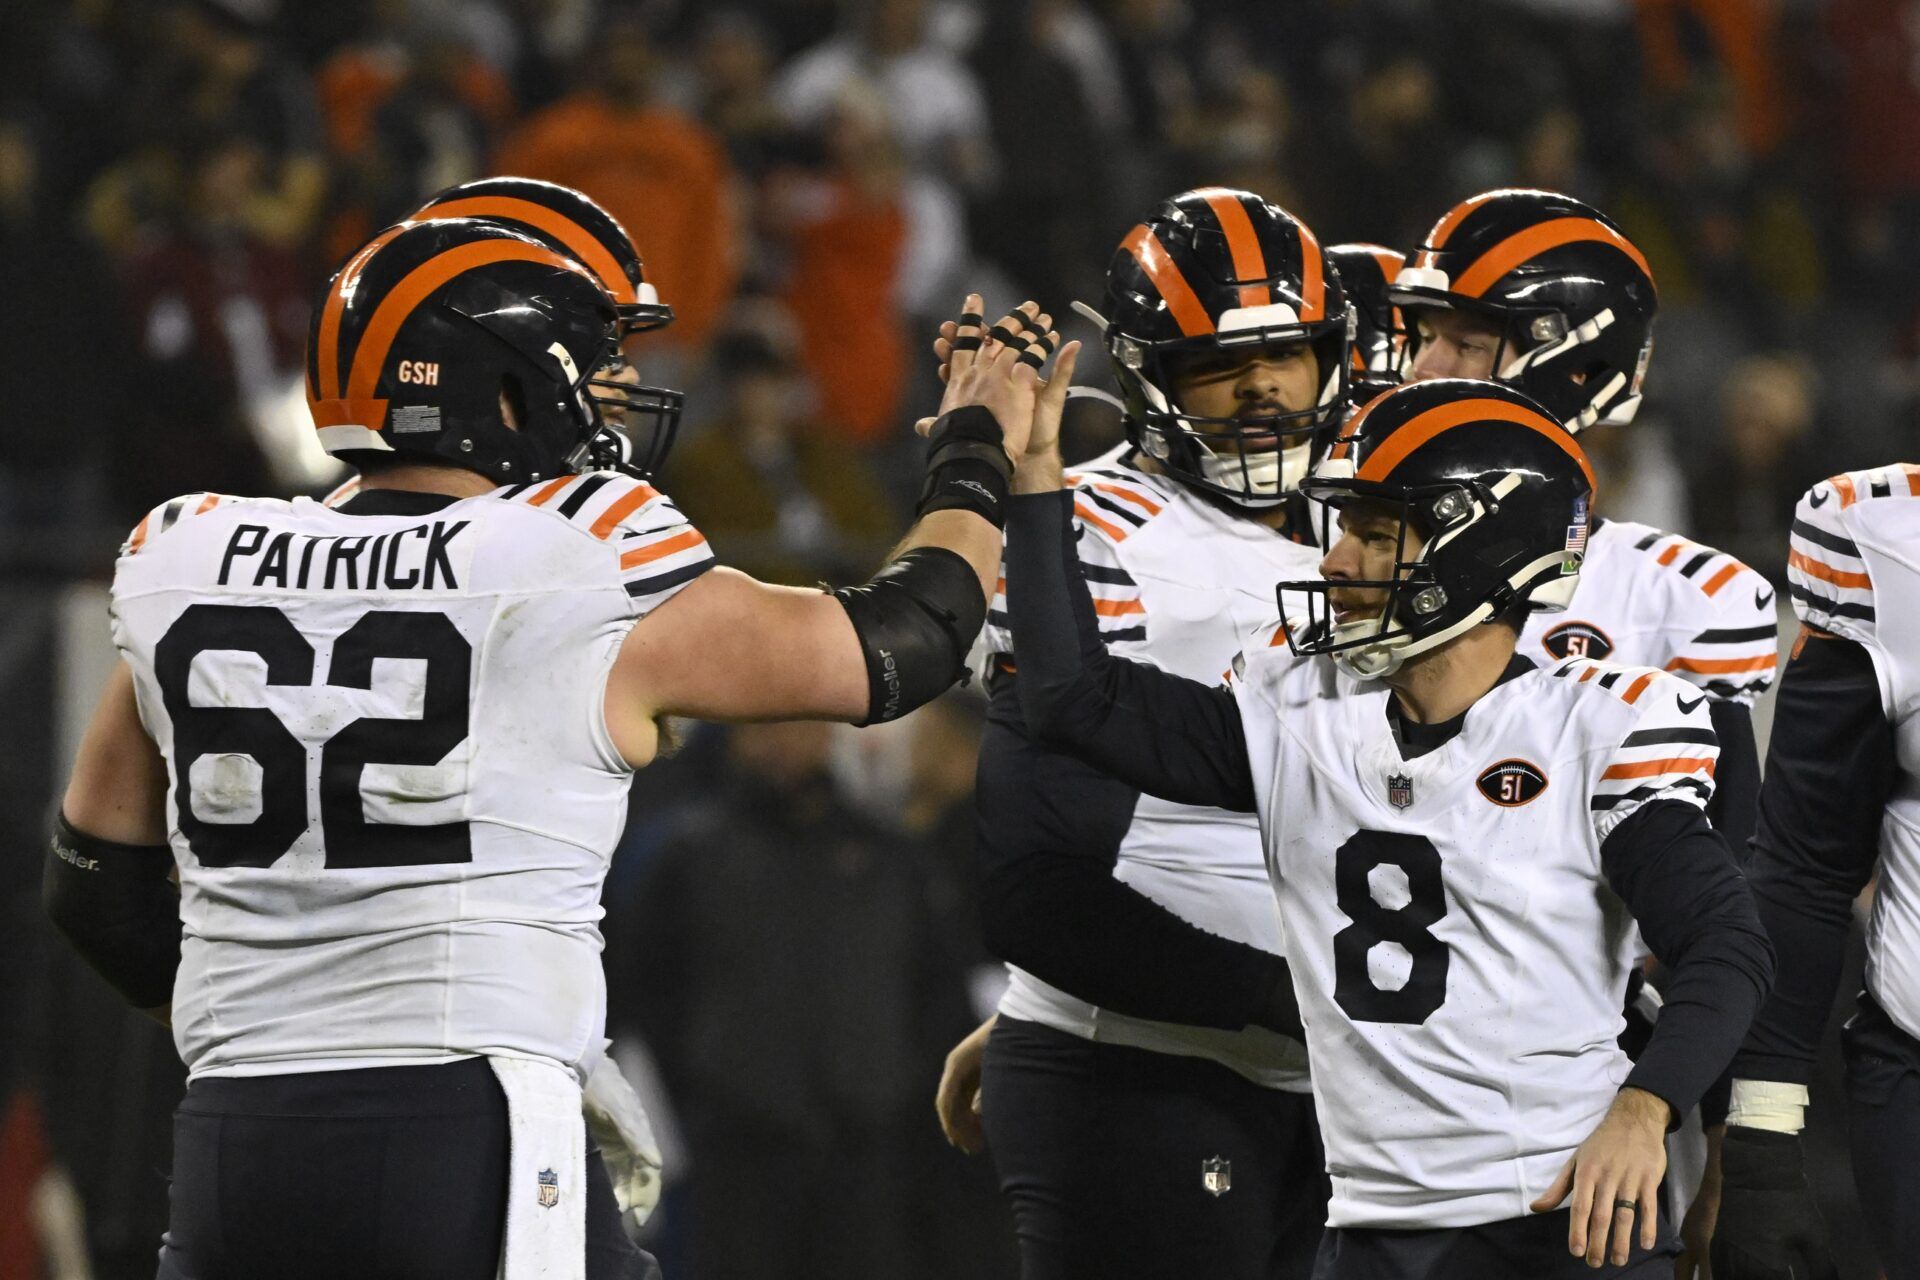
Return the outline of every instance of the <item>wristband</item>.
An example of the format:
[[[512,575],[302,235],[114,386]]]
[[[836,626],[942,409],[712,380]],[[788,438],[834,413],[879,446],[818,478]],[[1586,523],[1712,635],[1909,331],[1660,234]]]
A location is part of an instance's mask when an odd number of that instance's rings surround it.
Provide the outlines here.
[[[1013,466],[1005,451],[1001,429],[990,411],[980,405],[961,406],[937,419],[930,433],[926,475],[916,509],[916,519],[933,511],[953,509],[972,511],[999,528],[1003,528]]]

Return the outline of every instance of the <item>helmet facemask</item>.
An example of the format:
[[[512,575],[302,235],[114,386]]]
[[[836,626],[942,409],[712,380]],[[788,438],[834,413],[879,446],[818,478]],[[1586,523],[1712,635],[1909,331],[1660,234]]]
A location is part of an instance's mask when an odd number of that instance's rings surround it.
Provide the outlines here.
[[[1227,328],[1211,336],[1172,342],[1148,343],[1111,331],[1107,343],[1128,410],[1129,426],[1137,446],[1182,481],[1245,509],[1265,509],[1283,504],[1312,470],[1336,430],[1348,388],[1347,332],[1351,316],[1312,325],[1300,325],[1283,306],[1284,323]],[[1175,394],[1181,363],[1206,356],[1230,357],[1237,353],[1304,344],[1314,354],[1319,387],[1314,403],[1306,408],[1256,417],[1200,415],[1185,410]]]
[[[616,340],[608,359],[587,380],[588,397],[594,409],[597,430],[586,440],[575,469],[618,471],[643,480],[652,478],[663,464],[675,440],[686,397],[680,391],[641,383],[633,365],[627,361]]]
[[[1330,459],[1300,490],[1319,505],[1321,546],[1332,547],[1338,535],[1333,526],[1337,513],[1356,498],[1383,505],[1398,518],[1392,578],[1299,580],[1280,583],[1277,593],[1282,616],[1302,617],[1301,609],[1290,607],[1289,596],[1304,597],[1304,625],[1288,629],[1287,641],[1297,655],[1331,654],[1356,679],[1378,679],[1394,674],[1408,659],[1438,647],[1478,625],[1501,616],[1520,601],[1548,611],[1566,606],[1560,581],[1573,582],[1585,544],[1525,566],[1503,582],[1475,587],[1464,574],[1449,567],[1448,548],[1500,508],[1501,500],[1521,486],[1524,477],[1512,471],[1494,480],[1470,479],[1407,488],[1353,479],[1351,462]],[[1331,599],[1335,591],[1380,591],[1385,597],[1377,614],[1339,621]]]

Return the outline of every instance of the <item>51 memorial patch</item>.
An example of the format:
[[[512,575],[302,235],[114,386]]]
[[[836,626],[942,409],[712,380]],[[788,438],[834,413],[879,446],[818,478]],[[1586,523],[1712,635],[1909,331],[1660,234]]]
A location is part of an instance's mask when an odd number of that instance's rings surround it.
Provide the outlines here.
[[[1519,759],[1507,759],[1494,764],[1481,773],[1477,781],[1478,790],[1490,801],[1502,807],[1518,807],[1529,803],[1547,788],[1548,780],[1541,770],[1529,762]]]

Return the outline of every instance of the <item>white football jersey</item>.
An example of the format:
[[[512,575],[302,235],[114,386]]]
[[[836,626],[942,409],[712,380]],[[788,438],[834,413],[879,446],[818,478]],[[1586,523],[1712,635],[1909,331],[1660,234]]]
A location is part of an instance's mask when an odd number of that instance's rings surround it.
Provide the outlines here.
[[[1867,986],[1883,1009],[1908,1034],[1920,1037],[1920,500],[1920,466],[1905,464],[1842,474],[1817,485],[1800,500],[1792,523],[1788,569],[1793,607],[1802,622],[1813,629],[1860,643],[1872,657],[1886,720],[1893,730],[1898,769],[1880,828],[1879,877],[1868,924]]]
[[[1572,659],[1508,679],[1475,703],[1454,739],[1417,758],[1403,759],[1388,722],[1386,685],[1354,680],[1330,661],[1298,658],[1279,647],[1249,653],[1233,680],[1248,743],[1254,788],[1313,1065],[1312,1077],[1333,1190],[1329,1226],[1452,1228],[1522,1217],[1605,1113],[1631,1066],[1617,1043],[1629,965],[1623,946],[1633,920],[1602,874],[1601,841],[1627,816],[1651,799],[1674,798],[1705,807],[1717,755],[1701,693],[1661,671]]]
[[[602,880],[625,817],[630,771],[613,746],[602,711],[606,679],[627,631],[714,563],[705,542],[663,495],[631,479],[595,473],[497,491],[414,515],[349,515],[318,503],[189,495],[150,512],[124,546],[111,590],[115,641],[133,673],[141,719],[167,761],[169,839],[180,873],[185,940],[172,1003],[176,1045],[193,1075],[262,1074],[436,1062],[473,1054],[539,1058],[574,1067],[601,1042],[605,998],[599,955]]]
[[[1531,614],[1518,651],[1546,667],[1571,656],[1667,670],[1705,690],[1710,697],[1754,705],[1772,683],[1779,658],[1774,590],[1764,577],[1726,554],[1642,524],[1608,519],[1595,523],[1572,600],[1565,612]]]
[[[1231,514],[1171,479],[1147,474],[1129,463],[1125,445],[1071,472],[1079,555],[1106,643],[1114,654],[1208,683],[1220,683],[1237,653],[1252,643],[1275,612],[1275,586],[1282,580],[1316,577],[1320,552],[1243,517]],[[1115,876],[1193,925],[1276,954],[1286,954],[1254,815],[1173,803],[1142,794],[1118,854]],[[1010,980],[1000,1011],[1090,1039],[1216,1060],[1260,1084],[1304,1093],[1308,1087],[1304,1049],[1298,1042],[1257,1026],[1233,1032],[1132,1018],[1091,1005],[1011,965]],[[994,598],[984,642],[990,662],[1013,653],[1003,593]]]

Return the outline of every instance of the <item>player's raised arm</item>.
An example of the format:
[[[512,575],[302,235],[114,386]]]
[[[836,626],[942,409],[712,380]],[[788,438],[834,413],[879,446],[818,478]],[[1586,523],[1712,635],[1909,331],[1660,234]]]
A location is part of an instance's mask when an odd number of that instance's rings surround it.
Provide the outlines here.
[[[1251,813],[1255,807],[1252,775],[1237,702],[1232,693],[1110,655],[1100,639],[1097,620],[1074,547],[1071,492],[1061,489],[1062,471],[1057,450],[1057,415],[1036,419],[1034,444],[1016,473],[1007,534],[1007,596],[1019,673],[1020,702],[1030,731],[1042,742],[1063,747],[1136,787],[1169,800]]]
[[[998,577],[1001,534],[1013,458],[1025,451],[1040,382],[1036,369],[1057,343],[1046,316],[1030,302],[994,327],[1014,340],[978,343],[980,299],[971,295],[963,326],[976,345],[956,355],[939,416],[929,434],[927,468],[915,523],[887,563],[868,582],[828,593],[767,585],[724,568],[706,573],[630,631],[608,685],[608,722],[624,755],[636,763],[651,754],[652,717],[670,713],[717,720],[817,718],[869,723],[894,719],[931,699],[958,679]]]

